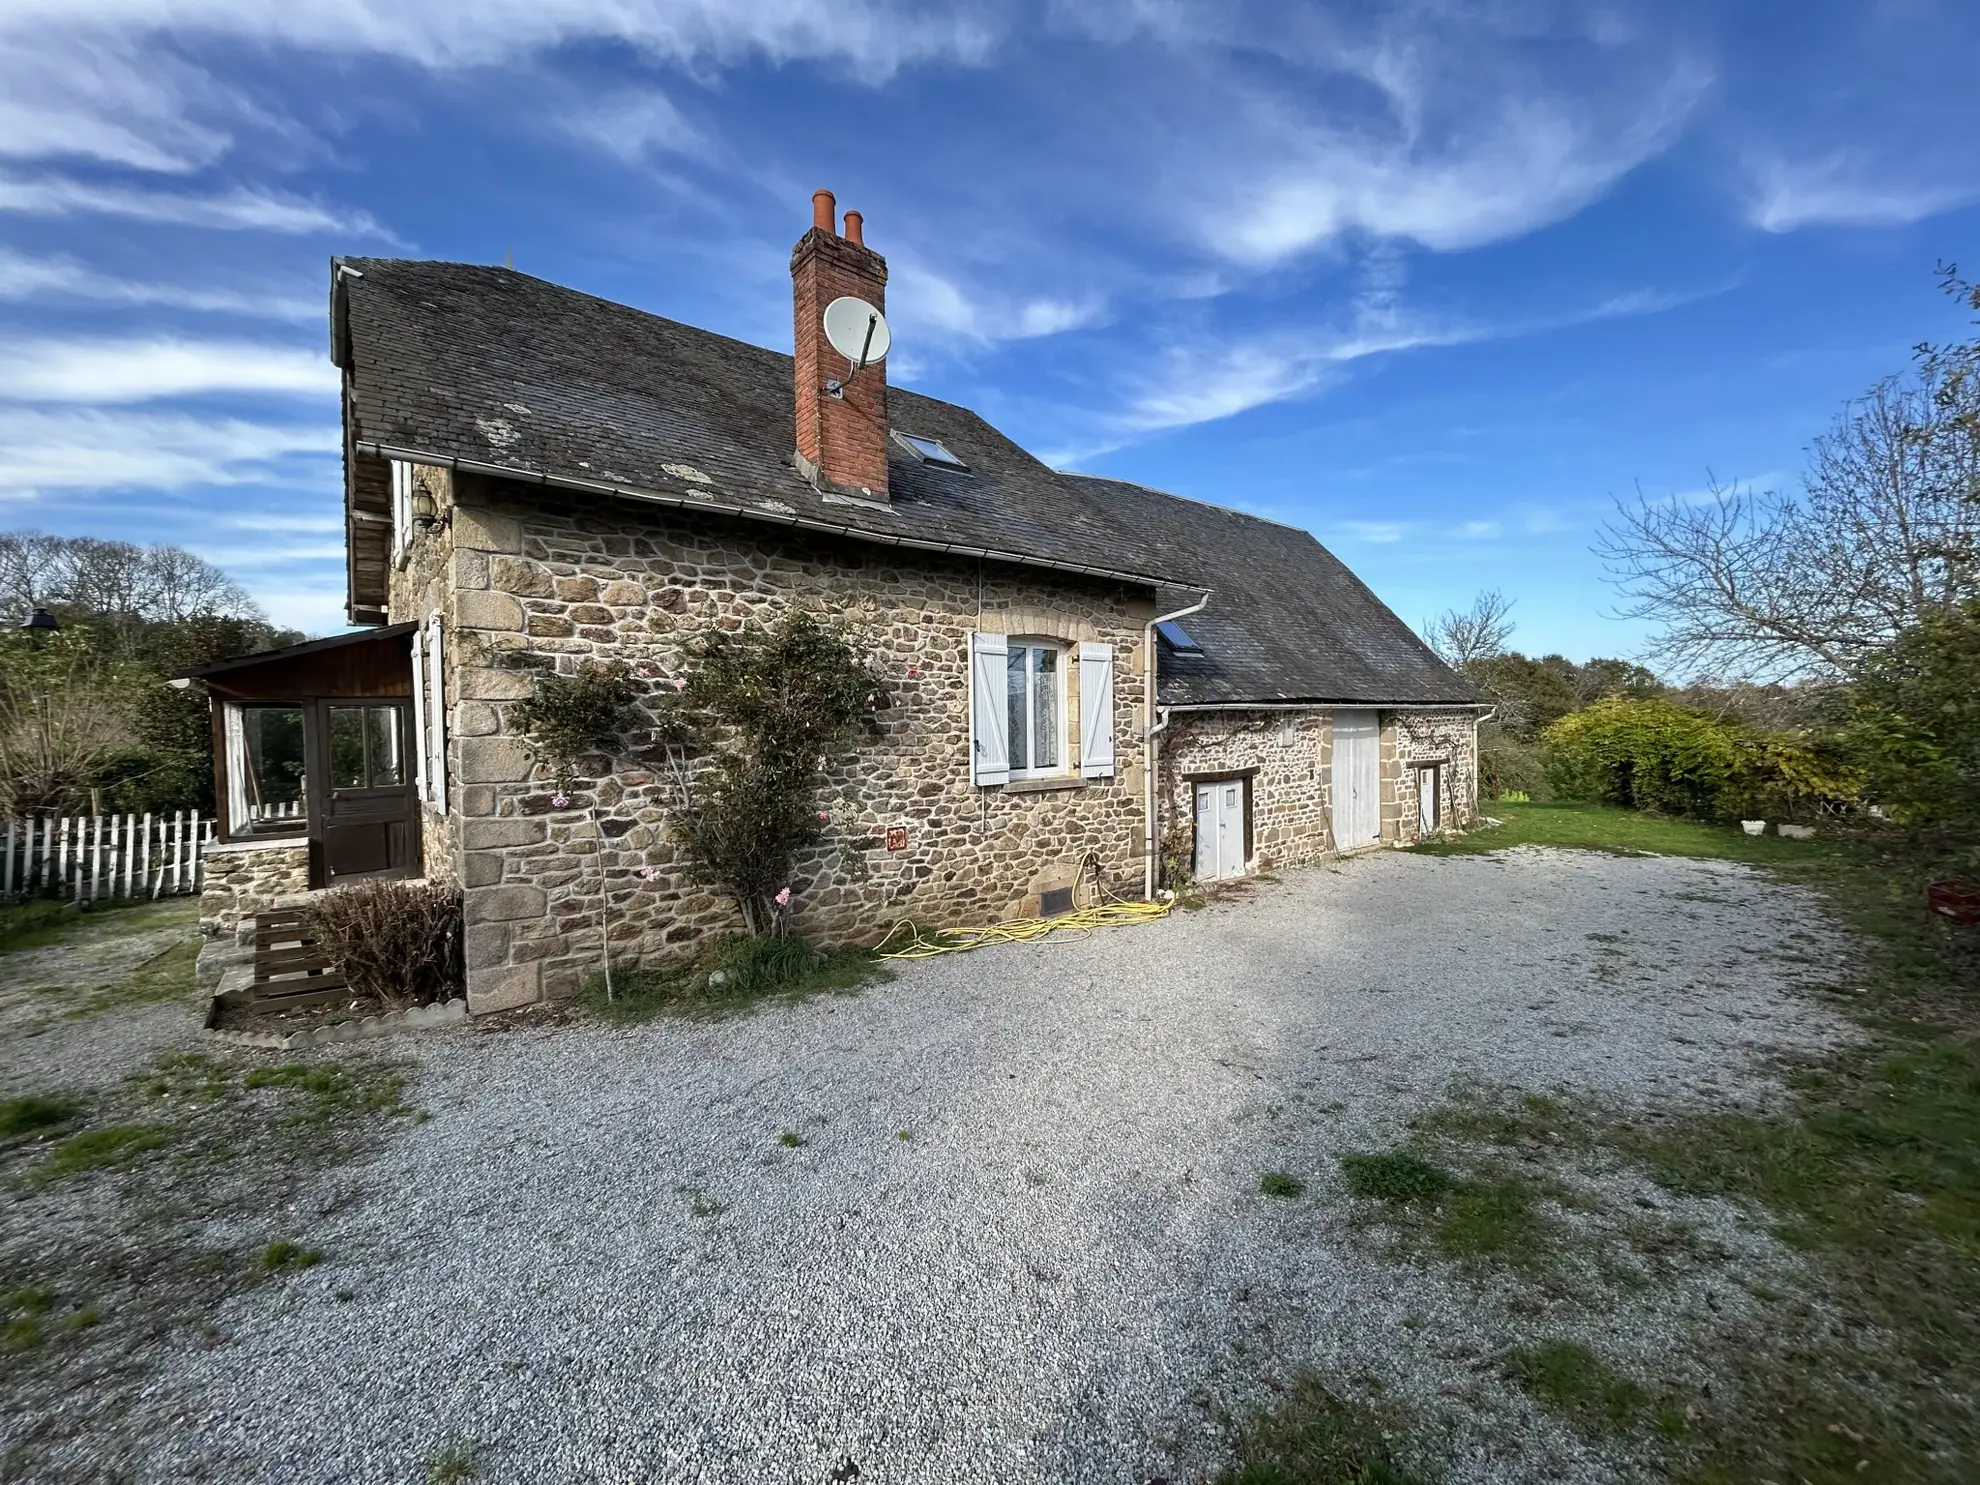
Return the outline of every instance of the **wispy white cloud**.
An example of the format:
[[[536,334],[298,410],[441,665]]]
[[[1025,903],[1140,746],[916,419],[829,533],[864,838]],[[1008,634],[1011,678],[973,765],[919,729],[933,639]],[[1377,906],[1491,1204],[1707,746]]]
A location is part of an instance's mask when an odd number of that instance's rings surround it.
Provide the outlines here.
[[[206,485],[235,485],[265,478],[281,461],[300,456],[335,457],[340,443],[334,423],[271,424],[233,418],[207,419],[182,414],[93,409],[49,410],[0,406],[0,499],[17,501],[83,491],[171,491]]]
[[[28,403],[112,404],[220,393],[332,398],[337,387],[337,371],[321,352],[253,342],[158,339],[126,340],[46,340],[18,342],[0,352],[0,397]]]
[[[558,114],[555,125],[565,134],[596,147],[628,164],[641,164],[657,154],[706,157],[716,150],[711,139],[688,120],[666,95],[650,88],[587,99]]]
[[[1045,295],[1024,297],[964,287],[953,278],[932,269],[913,254],[901,253],[891,271],[889,290],[889,319],[912,333],[982,346],[1046,337],[1098,324],[1106,315],[1105,301],[1096,295],[1076,297]]]
[[[1932,180],[1919,180],[1913,173],[1917,166],[1877,159],[1858,149],[1840,149],[1814,159],[1792,160],[1773,154],[1751,154],[1746,161],[1746,202],[1749,221],[1764,232],[1784,233],[1815,225],[1878,227],[1907,225],[1980,199],[1980,170]]]
[[[155,223],[224,230],[250,230],[283,234],[356,236],[399,241],[367,212],[338,208],[291,194],[246,187],[215,193],[165,191],[96,184],[61,175],[24,176],[0,174],[0,211],[51,216],[95,214],[117,216]]]
[[[1412,529],[1410,522],[1349,520],[1336,523],[1334,530],[1338,539],[1385,545],[1400,542]]]
[[[1504,528],[1502,522],[1495,520],[1473,520],[1462,523],[1457,529],[1460,536],[1469,540],[1495,540],[1503,534]]]
[[[0,300],[27,301],[51,299],[74,299],[133,306],[152,306],[302,322],[320,319],[325,311],[321,301],[272,293],[255,294],[224,287],[136,281],[102,273],[65,256],[34,257],[0,246]]]
[[[343,518],[333,515],[292,515],[257,513],[225,517],[223,523],[229,529],[264,532],[341,533],[344,529]]]

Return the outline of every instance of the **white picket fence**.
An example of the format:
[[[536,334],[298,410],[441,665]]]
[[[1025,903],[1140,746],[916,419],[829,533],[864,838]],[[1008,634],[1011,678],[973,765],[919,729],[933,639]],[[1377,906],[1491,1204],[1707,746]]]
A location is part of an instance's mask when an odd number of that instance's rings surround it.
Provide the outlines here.
[[[7,822],[0,830],[0,900],[32,896],[55,896],[83,903],[119,898],[132,899],[199,892],[202,884],[202,847],[214,837],[215,821],[196,810],[154,815],[33,816]]]

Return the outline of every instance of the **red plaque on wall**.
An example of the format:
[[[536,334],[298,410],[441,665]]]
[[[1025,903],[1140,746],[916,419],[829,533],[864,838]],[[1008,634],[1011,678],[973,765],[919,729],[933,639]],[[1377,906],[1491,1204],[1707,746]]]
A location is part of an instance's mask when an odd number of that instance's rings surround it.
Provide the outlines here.
[[[886,836],[886,848],[890,851],[901,851],[907,848],[907,830],[905,826],[887,827]]]

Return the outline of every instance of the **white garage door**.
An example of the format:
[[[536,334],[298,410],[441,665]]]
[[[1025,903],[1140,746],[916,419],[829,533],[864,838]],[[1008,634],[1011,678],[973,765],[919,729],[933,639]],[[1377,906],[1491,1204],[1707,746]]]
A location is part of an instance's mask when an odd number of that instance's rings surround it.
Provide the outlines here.
[[[1346,851],[1377,843],[1380,838],[1380,748],[1378,716],[1373,710],[1336,710],[1333,715],[1332,810],[1336,849]]]

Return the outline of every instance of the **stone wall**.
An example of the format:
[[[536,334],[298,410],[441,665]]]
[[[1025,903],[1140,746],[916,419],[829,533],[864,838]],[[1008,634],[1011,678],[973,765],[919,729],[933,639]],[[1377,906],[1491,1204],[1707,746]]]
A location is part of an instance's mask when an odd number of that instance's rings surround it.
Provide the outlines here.
[[[309,891],[309,848],[306,839],[210,842],[204,847],[200,927],[209,938],[234,935],[243,920],[275,905],[278,900]]]
[[[1176,713],[1161,739],[1158,794],[1162,830],[1181,842],[1186,856],[1194,833],[1194,791],[1196,779],[1237,776],[1256,769],[1250,780],[1253,870],[1311,863],[1330,851],[1331,714],[1324,711],[1227,711]]]
[[[453,647],[455,613],[454,477],[451,471],[436,466],[414,465],[414,484],[434,497],[437,515],[434,524],[418,531],[393,563],[390,575],[388,623],[423,622],[436,612],[442,616],[444,650]],[[423,875],[431,881],[459,881],[459,834],[457,814],[451,801],[444,812],[421,802],[419,806]],[[448,755],[449,795],[453,794],[453,754],[456,747],[451,664],[442,658],[446,691],[443,700],[449,723],[445,733]],[[407,664],[411,664],[411,639],[407,639]]]
[[[733,904],[688,880],[665,832],[661,803],[673,785],[667,757],[642,735],[557,804],[551,782],[510,723],[513,706],[535,683],[514,659],[529,654],[569,674],[587,659],[619,659],[651,671],[653,688],[679,673],[684,643],[709,627],[765,623],[795,603],[812,604],[853,624],[889,691],[877,730],[828,781],[819,803],[829,816],[827,843],[799,866],[793,886],[796,928],[822,941],[873,941],[902,917],[949,925],[978,924],[1036,909],[1041,892],[1075,884],[1089,855],[1111,883],[1139,888],[1141,819],[1139,650],[1152,595],[1134,588],[779,531],[751,523],[456,476],[447,562],[453,794],[458,805],[471,1005],[479,1011],[573,992],[598,965],[601,931],[608,931],[617,962],[683,956],[704,938],[740,927]],[[1111,643],[1116,661],[1115,777],[979,789],[970,782],[969,637],[977,629]],[[905,849],[886,849],[888,830],[906,830]]]
[[[1163,830],[1186,847],[1193,836],[1194,780],[1250,774],[1253,870],[1311,863],[1332,851],[1331,818],[1332,742],[1331,710],[1176,712],[1162,740],[1158,794]],[[1464,830],[1477,822],[1476,722],[1473,711],[1423,711],[1380,713],[1382,840],[1405,845],[1418,837],[1418,766],[1434,763],[1443,770],[1445,827]]]
[[[1409,711],[1384,714],[1382,731],[1383,785],[1383,839],[1405,844],[1418,838],[1420,768],[1430,764],[1439,768],[1442,784],[1442,829],[1466,830],[1478,823],[1476,711]]]

